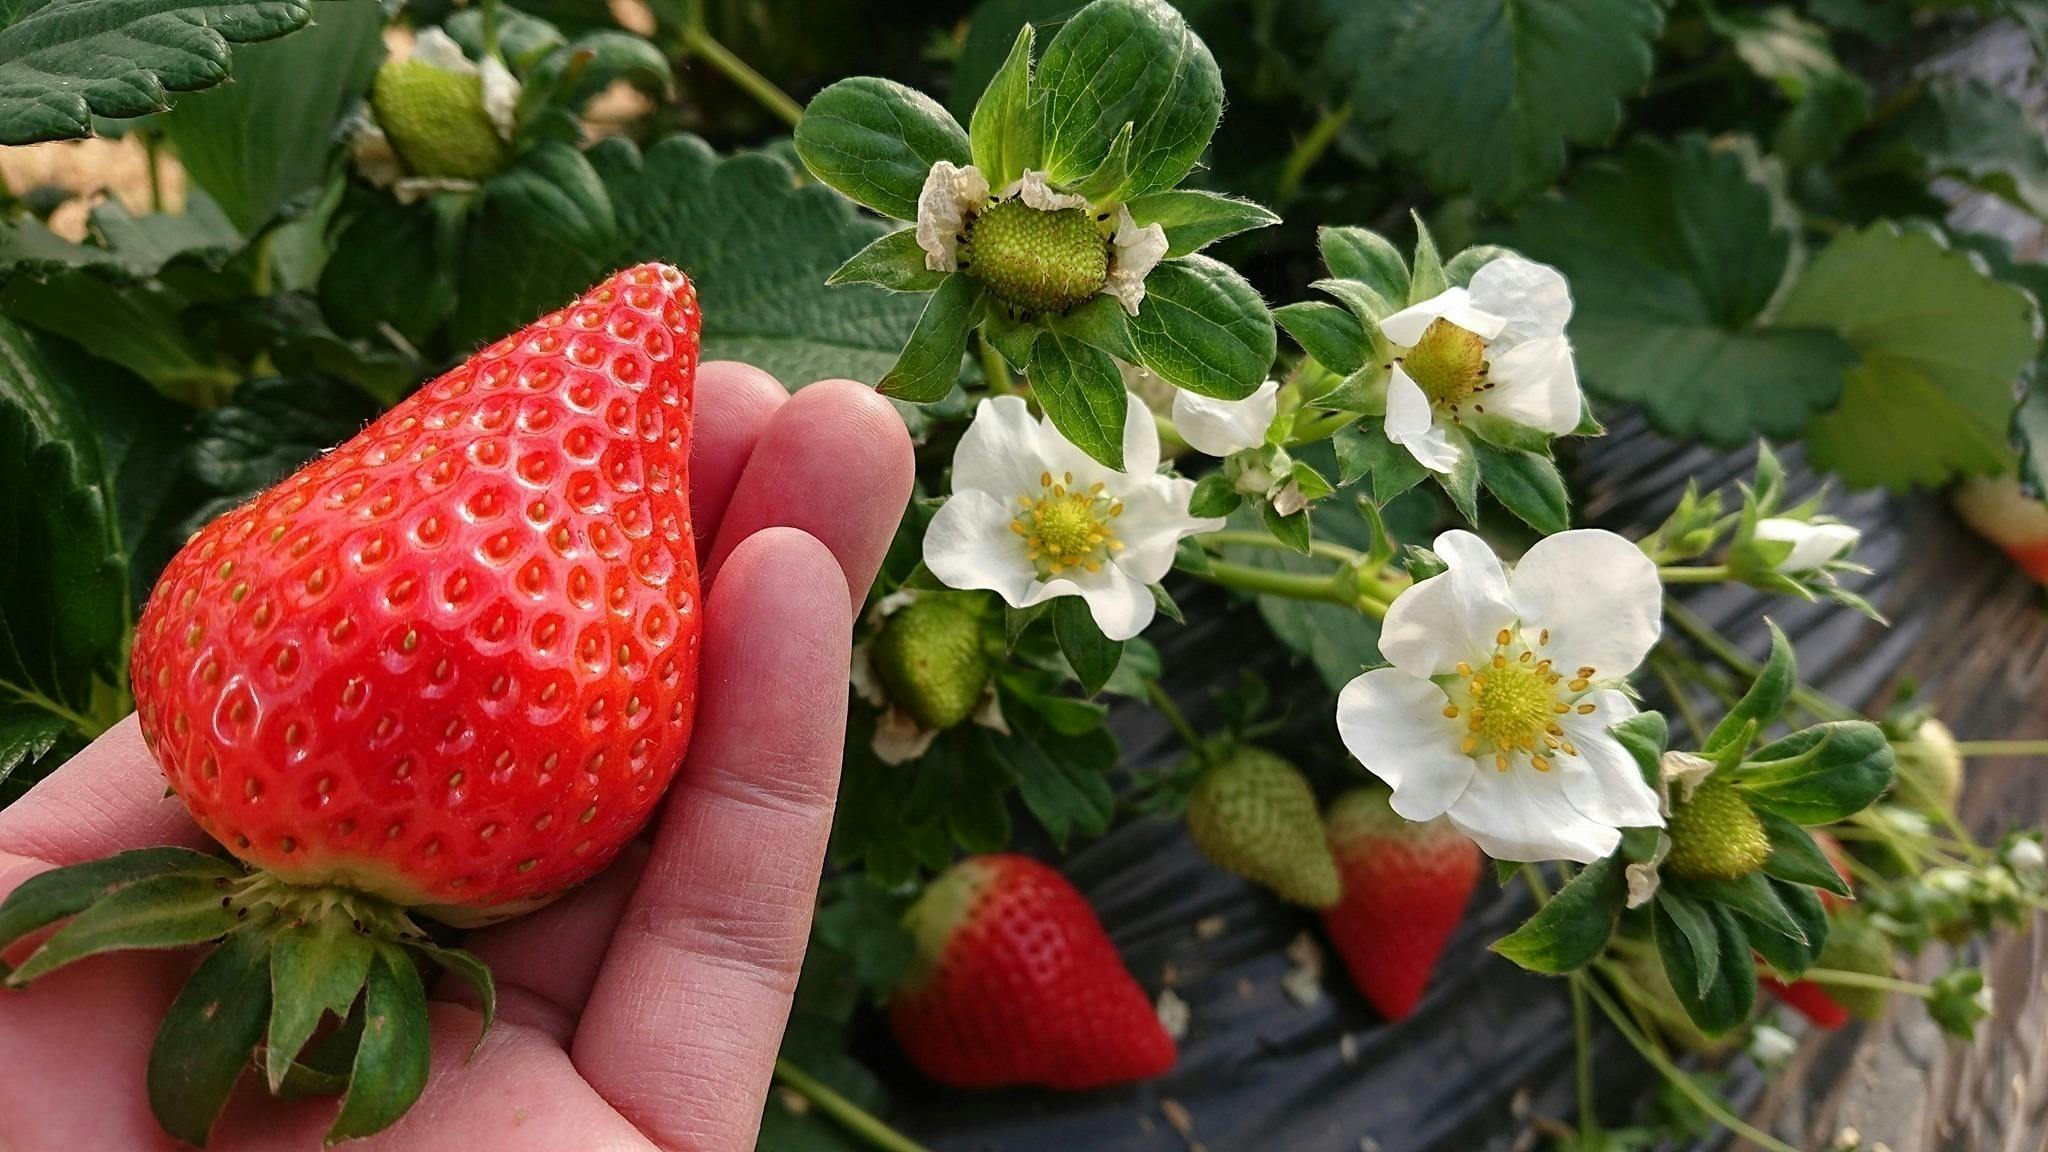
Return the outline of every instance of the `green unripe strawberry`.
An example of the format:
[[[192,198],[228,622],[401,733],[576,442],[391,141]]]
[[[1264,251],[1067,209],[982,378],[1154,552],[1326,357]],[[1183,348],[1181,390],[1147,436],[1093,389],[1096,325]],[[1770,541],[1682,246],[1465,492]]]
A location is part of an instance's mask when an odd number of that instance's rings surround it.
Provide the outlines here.
[[[388,60],[376,73],[370,97],[377,120],[409,172],[415,176],[482,180],[500,171],[508,160],[508,150],[484,108],[482,77],[452,72],[418,60]]]
[[[1108,279],[1109,244],[1086,209],[1077,207],[1043,212],[1015,199],[996,203],[980,213],[970,227],[962,255],[966,268],[1004,302],[1032,312],[1061,312],[1101,290]]]
[[[964,722],[979,706],[992,671],[986,643],[984,597],[972,594],[926,593],[888,617],[871,653],[874,669],[893,702],[926,729],[946,729]]]
[[[1830,920],[1828,937],[1813,966],[1822,969],[1830,969],[1886,977],[1893,976],[1893,950],[1886,936],[1862,916],[1841,916]],[[1829,984],[1824,986],[1828,996],[1854,1017],[1864,1020],[1877,1019],[1883,1015],[1889,996],[1887,992],[1876,989]]]
[[[1963,780],[1964,762],[1952,732],[1938,720],[1928,719],[1921,724],[1909,739],[1893,743],[1895,772],[1894,799],[1915,809],[1952,811],[1959,797]]]
[[[1269,888],[1290,902],[1318,908],[1333,906],[1343,895],[1336,864],[1324,835],[1314,796],[1305,778],[1281,756],[1245,746],[1203,773],[1189,796],[1186,812],[1189,829],[1198,847],[1218,866]]]
[[[1676,805],[1667,824],[1671,847],[1664,865],[1678,876],[1696,879],[1735,879],[1755,871],[1769,855],[1769,844],[1762,824],[1733,783],[1712,776],[1697,787],[1690,799]]]

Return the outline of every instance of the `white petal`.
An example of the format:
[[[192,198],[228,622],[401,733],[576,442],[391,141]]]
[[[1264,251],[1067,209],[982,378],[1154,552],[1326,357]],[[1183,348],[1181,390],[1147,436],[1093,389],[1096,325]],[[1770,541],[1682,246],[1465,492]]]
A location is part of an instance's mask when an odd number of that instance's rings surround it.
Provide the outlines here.
[[[1101,291],[1115,297],[1129,315],[1137,315],[1145,295],[1144,280],[1165,256],[1169,245],[1163,226],[1156,222],[1139,228],[1126,207],[1120,207],[1119,223],[1112,240],[1107,278]]]
[[[1407,449],[1421,464],[1435,472],[1448,473],[1455,467],[1460,455],[1458,448],[1449,442],[1447,431],[1434,425],[1434,409],[1422,390],[1397,363],[1392,370],[1388,391],[1385,431],[1390,441]]]
[[[1441,533],[1433,547],[1449,566],[1447,571],[1419,582],[1397,596],[1389,608],[1382,627],[1380,650],[1396,667],[1415,677],[1452,674],[1461,660],[1478,665],[1494,651],[1498,631],[1514,624],[1517,615],[1500,561],[1479,537],[1465,529]]]
[[[1619,828],[1663,826],[1660,800],[1631,754],[1608,732],[1611,727],[1636,713],[1635,707],[1621,692],[1607,689],[1584,694],[1577,703],[1594,705],[1595,712],[1584,716],[1575,710],[1558,719],[1578,755],[1552,755],[1553,770],[1561,774],[1568,799],[1587,818]]]
[[[1610,854],[1620,842],[1620,831],[1587,818],[1571,804],[1556,773],[1539,773],[1522,755],[1505,772],[1485,767],[1475,772],[1468,787],[1447,813],[1452,823],[1478,843],[1484,852],[1498,860],[1530,862],[1563,859],[1589,864]]]
[[[493,55],[485,57],[480,66],[482,85],[482,106],[498,135],[508,142],[514,138],[517,128],[517,108],[521,94],[521,85],[500,59]]]
[[[1572,349],[1563,337],[1546,337],[1518,344],[1489,359],[1488,379],[1494,386],[1482,396],[1486,411],[1521,425],[1561,436],[1578,427],[1582,413],[1582,400]]]
[[[1476,773],[1473,759],[1459,752],[1465,730],[1458,720],[1441,715],[1447,697],[1435,684],[1392,667],[1370,670],[1350,681],[1339,693],[1336,718],[1341,739],[1353,756],[1393,788],[1392,807],[1407,820],[1425,821],[1443,814],[1458,798]]]
[[[387,135],[367,111],[369,106],[365,105],[344,122],[343,128],[356,172],[374,187],[390,187],[404,177],[404,169]]]
[[[898,765],[917,759],[927,751],[937,736],[937,730],[924,728],[913,718],[899,709],[890,708],[878,717],[870,745],[877,758],[887,764]]]
[[[1133,579],[1145,585],[1161,581],[1170,570],[1178,541],[1185,537],[1223,529],[1226,522],[1219,518],[1196,518],[1187,514],[1195,483],[1181,478],[1151,477],[1126,487],[1120,495],[1125,508],[1123,514],[1115,519],[1114,527],[1124,547],[1114,554],[1113,563]]]
[[[464,75],[475,75],[479,71],[476,63],[470,60],[458,43],[440,27],[430,27],[415,35],[410,59],[443,71]]]
[[[957,254],[959,239],[970,214],[988,198],[988,184],[975,166],[960,167],[941,159],[932,166],[920,191],[915,224],[917,242],[926,254],[926,266],[929,271],[952,272],[958,268]]]
[[[443,193],[464,193],[473,191],[479,186],[475,181],[451,177],[408,177],[399,179],[391,185],[393,196],[400,204],[413,204],[429,200]]]
[[[1091,574],[1079,583],[1079,589],[1098,627],[1109,640],[1116,641],[1127,640],[1138,635],[1149,625],[1156,611],[1156,603],[1149,588],[1114,565],[1106,565],[1100,573]]]
[[[1503,257],[1480,267],[1470,282],[1470,301],[1477,308],[1506,319],[1497,339],[1508,345],[1562,335],[1574,308],[1566,278],[1555,268],[1516,257]]]
[[[1466,288],[1452,287],[1432,298],[1410,306],[1382,319],[1379,323],[1380,330],[1389,340],[1405,348],[1414,346],[1432,322],[1441,318],[1486,340],[1492,340],[1506,324],[1505,319],[1474,306]]]
[[[1509,585],[1525,631],[1548,630],[1550,638],[1540,652],[1566,673],[1590,665],[1595,679],[1623,677],[1638,666],[1659,637],[1662,619],[1662,591],[1655,564],[1626,538],[1605,530],[1579,529],[1548,536],[1531,547],[1516,567]]]
[[[934,515],[923,540],[923,561],[943,584],[957,589],[986,589],[996,592],[1013,607],[1025,607],[1036,573],[1021,538],[1010,528],[1012,510],[994,495],[973,489],[956,491]]]
[[[850,682],[856,696],[879,708],[887,704],[887,693],[874,669],[870,644],[862,643],[854,645],[851,652],[850,671]]]
[[[1021,176],[999,192],[998,199],[1020,198],[1028,207],[1042,211],[1053,211],[1086,206],[1087,200],[1082,196],[1057,192],[1051,188],[1044,171],[1026,170]]]
[[[1307,507],[1308,501],[1298,482],[1291,480],[1270,498],[1275,512],[1282,517],[1292,516]]]
[[[1157,472],[1160,460],[1160,445],[1157,425],[1142,401],[1128,395],[1123,439],[1124,459],[1124,473],[1138,477],[1148,477]]]
[[[1813,522],[1773,516],[1757,522],[1755,533],[1757,538],[1769,541],[1791,543],[1791,551],[1777,566],[1777,571],[1788,573],[1802,573],[1818,569],[1860,542],[1860,531],[1852,525],[1828,522]]]
[[[1041,477],[1050,466],[1041,424],[1032,418],[1023,399],[1014,395],[983,399],[977,407],[975,417],[957,445],[952,464],[952,482],[955,493],[969,488],[988,493],[1010,505],[1021,495],[1036,495],[1042,491]]]
[[[1262,445],[1277,412],[1278,382],[1269,379],[1249,396],[1237,401],[1219,400],[1180,390],[1175,397],[1171,414],[1175,428],[1187,443],[1203,453],[1220,458]]]

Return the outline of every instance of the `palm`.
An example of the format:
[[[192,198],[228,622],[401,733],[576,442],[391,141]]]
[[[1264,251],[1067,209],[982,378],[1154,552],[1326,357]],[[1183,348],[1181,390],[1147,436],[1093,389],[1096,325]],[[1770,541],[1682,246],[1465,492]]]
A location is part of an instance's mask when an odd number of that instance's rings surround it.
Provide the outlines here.
[[[381,1150],[444,1147],[740,1150],[750,1148],[804,948],[838,774],[852,615],[873,576],[910,488],[911,460],[906,434],[887,403],[846,381],[816,385],[791,398],[766,375],[737,364],[706,364],[699,372],[692,497],[709,590],[696,742],[646,842],[576,893],[529,917],[472,934],[466,946],[491,963],[499,986],[499,1024],[470,1059],[479,1019],[453,980],[433,1007],[435,1067],[424,1096],[403,1121],[362,1146]],[[152,1035],[192,961],[188,955],[127,953],[87,960],[0,999],[0,1148],[174,1147],[152,1118],[142,1080]],[[163,784],[131,717],[0,816],[0,896],[41,870],[141,845],[206,843]],[[270,1101],[247,1079],[217,1126],[211,1148],[316,1149],[335,1108],[331,1100]]]

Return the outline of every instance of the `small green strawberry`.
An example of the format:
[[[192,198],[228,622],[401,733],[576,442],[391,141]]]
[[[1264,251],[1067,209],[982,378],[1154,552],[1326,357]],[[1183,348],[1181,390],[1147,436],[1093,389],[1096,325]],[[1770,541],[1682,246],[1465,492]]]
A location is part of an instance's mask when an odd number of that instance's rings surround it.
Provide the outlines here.
[[[1914,730],[1910,737],[1893,743],[1895,770],[1894,800],[1916,809],[1952,811],[1960,795],[1963,780],[1964,762],[1952,732],[1938,720],[1928,718]]]
[[[1189,829],[1198,847],[1218,866],[1272,889],[1287,901],[1324,909],[1338,902],[1342,893],[1335,861],[1326,840],[1314,796],[1306,779],[1282,757],[1260,749],[1242,746],[1201,775],[1190,794],[1186,812]]]
[[[1753,872],[1768,858],[1770,848],[1762,823],[1744,799],[1736,785],[1723,778],[1709,777],[1695,789],[1689,799],[1675,804],[1667,825],[1671,846],[1665,864],[1675,875],[1695,879],[1735,879]]]
[[[1051,211],[1035,209],[1018,199],[997,202],[981,212],[971,223],[961,261],[1000,300],[1031,312],[1062,312],[1101,290],[1108,279],[1110,245],[1085,207],[1072,207]]]
[[[991,672],[986,623],[987,598],[978,594],[926,593],[888,617],[872,651],[874,669],[892,701],[926,729],[946,729],[964,722],[981,703]]]
[[[1845,914],[1831,918],[1828,937],[1813,966],[1822,969],[1831,969],[1884,977],[1893,977],[1893,951],[1888,938],[1863,915]],[[1883,1015],[1890,994],[1878,989],[1825,985],[1826,994],[1856,1019],[1876,1020]]]
[[[380,126],[412,176],[482,180],[502,170],[508,159],[508,149],[485,110],[483,80],[479,75],[450,71],[416,58],[389,60],[379,68],[371,89],[371,102]]]

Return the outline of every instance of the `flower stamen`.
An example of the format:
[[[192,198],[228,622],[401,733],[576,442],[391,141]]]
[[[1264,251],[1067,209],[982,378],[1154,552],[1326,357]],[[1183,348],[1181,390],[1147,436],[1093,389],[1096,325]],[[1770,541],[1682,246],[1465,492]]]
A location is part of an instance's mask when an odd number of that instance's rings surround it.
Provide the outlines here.
[[[1020,513],[1011,521],[1011,531],[1024,538],[1028,556],[1042,579],[1055,578],[1076,567],[1090,573],[1099,572],[1112,555],[1123,548],[1112,524],[1122,510],[1122,504],[1109,498],[1104,483],[1097,482],[1084,489],[1076,489],[1071,471],[1056,477],[1048,470],[1040,472],[1040,493],[1019,495]]]

